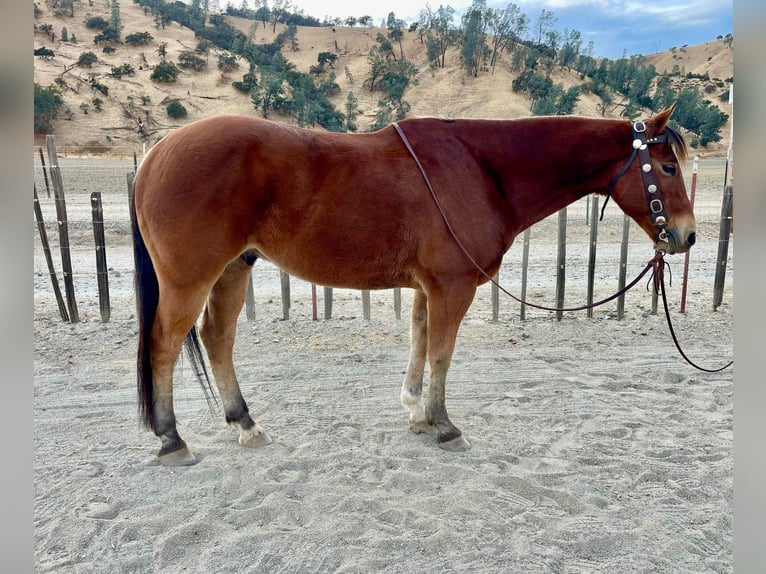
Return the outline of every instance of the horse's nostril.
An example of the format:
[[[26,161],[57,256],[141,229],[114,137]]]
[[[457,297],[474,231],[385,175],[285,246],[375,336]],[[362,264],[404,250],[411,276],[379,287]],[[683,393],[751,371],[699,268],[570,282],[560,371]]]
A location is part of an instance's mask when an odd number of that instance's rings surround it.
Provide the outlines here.
[[[696,233],[693,232],[688,235],[687,242],[689,246],[693,246],[696,242]]]

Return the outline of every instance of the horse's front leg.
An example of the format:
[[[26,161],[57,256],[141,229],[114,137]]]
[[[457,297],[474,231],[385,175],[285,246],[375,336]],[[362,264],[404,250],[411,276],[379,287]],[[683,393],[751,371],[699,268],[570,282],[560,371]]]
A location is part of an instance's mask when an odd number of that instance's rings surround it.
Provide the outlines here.
[[[428,397],[425,411],[427,422],[436,429],[438,446],[446,450],[457,451],[467,451],[471,444],[463,437],[462,431],[449,420],[445,402],[446,377],[450,364],[460,324],[473,299],[476,289],[475,285],[452,285],[445,289],[438,289],[428,295],[428,348],[427,352],[431,371],[430,375]]]
[[[237,320],[245,300],[251,265],[241,258],[237,258],[228,265],[221,276],[214,285],[208,297],[200,329],[200,335],[207,351],[213,373],[223,404],[227,423],[237,426],[239,431],[239,443],[245,446],[259,446],[271,443],[270,437],[251,417],[246,403],[241,393],[233,362],[233,349],[235,340]]]
[[[400,397],[401,403],[410,413],[410,429],[416,433],[430,432],[434,429],[429,424],[425,414],[422,397],[422,388],[425,365],[428,338],[427,327],[428,323],[427,314],[427,297],[423,291],[415,290],[413,299],[410,338],[410,356],[405,378],[402,387]]]

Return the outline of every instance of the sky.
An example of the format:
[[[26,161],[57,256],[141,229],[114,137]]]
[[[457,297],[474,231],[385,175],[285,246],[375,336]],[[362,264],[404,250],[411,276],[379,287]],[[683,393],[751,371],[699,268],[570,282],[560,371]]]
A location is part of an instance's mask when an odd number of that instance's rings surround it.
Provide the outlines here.
[[[733,0],[515,0],[515,4],[530,18],[530,35],[538,16],[543,9],[552,11],[557,19],[553,27],[562,33],[567,29],[580,31],[583,40],[582,49],[586,49],[590,41],[594,41],[594,56],[614,59],[637,54],[646,55],[676,47],[699,44],[733,32]],[[470,0],[292,0],[292,6],[322,21],[327,15],[331,18],[370,15],[377,26],[391,12],[408,23],[416,21],[421,10],[428,4],[435,10],[441,5],[450,6],[455,9],[455,25],[459,24],[460,15],[472,4]],[[494,8],[504,8],[511,2],[488,0],[487,5]],[[235,6],[239,0],[233,0]]]

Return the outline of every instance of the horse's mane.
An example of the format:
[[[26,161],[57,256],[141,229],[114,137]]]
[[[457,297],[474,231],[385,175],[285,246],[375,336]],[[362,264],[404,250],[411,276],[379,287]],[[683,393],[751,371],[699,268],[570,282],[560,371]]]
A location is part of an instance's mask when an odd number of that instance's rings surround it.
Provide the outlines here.
[[[686,142],[683,136],[677,131],[666,125],[665,130],[669,142],[676,155],[679,160],[684,160],[688,159],[688,150]]]

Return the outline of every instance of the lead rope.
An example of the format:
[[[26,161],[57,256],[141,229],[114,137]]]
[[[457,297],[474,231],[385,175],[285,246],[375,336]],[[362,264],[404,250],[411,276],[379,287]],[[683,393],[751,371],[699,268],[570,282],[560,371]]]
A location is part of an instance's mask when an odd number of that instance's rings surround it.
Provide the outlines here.
[[[732,365],[733,361],[718,369],[706,369],[698,366],[687,357],[681,348],[672,325],[664,287],[664,268],[668,265],[664,260],[663,252],[658,251],[636,278],[623,288],[613,295],[593,304],[567,308],[553,308],[527,302],[509,292],[491,276],[478,264],[459,239],[446,216],[436,193],[424,168],[406,136],[397,122],[393,122],[392,124],[420,171],[441,216],[451,236],[472,264],[476,267],[479,272],[501,291],[519,303],[542,310],[567,312],[591,309],[611,301],[625,293],[637,284],[649,271],[653,270],[652,282],[653,279],[655,291],[661,290],[668,325],[676,347],[682,356],[691,366],[706,372],[719,372]],[[635,152],[622,171],[621,176],[635,156]]]
[[[654,259],[650,262],[654,269],[653,277],[655,292],[661,292],[668,327],[675,345],[680,354],[690,365],[699,370],[710,373],[720,372],[733,365],[733,360],[721,367],[713,369],[701,367],[689,359],[682,349],[675,332],[672,323],[666,293],[664,278],[664,270],[666,266],[670,269],[669,264],[665,262],[662,253],[658,252]]]

